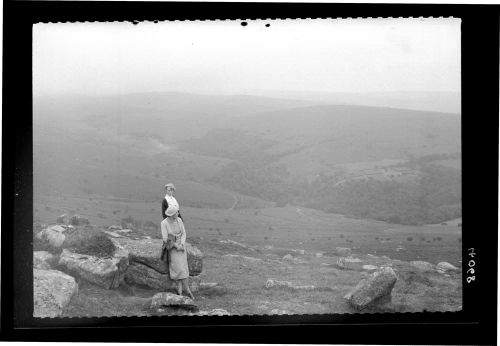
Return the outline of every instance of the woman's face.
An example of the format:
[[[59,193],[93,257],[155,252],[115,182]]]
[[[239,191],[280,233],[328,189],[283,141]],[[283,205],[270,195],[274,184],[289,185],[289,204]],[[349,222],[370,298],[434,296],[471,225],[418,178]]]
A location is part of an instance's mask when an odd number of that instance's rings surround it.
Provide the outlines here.
[[[171,187],[167,187],[167,188],[166,190],[168,195],[172,196],[174,191]]]
[[[177,219],[178,215],[178,212],[177,212],[171,216],[169,217],[173,220]]]

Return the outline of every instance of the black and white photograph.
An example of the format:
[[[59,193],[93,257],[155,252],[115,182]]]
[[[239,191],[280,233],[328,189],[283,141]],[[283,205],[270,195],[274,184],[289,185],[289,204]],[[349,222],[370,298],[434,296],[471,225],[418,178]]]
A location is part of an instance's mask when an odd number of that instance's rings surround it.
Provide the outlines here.
[[[85,317],[295,315],[430,312],[458,312],[463,310],[462,212],[461,18],[331,18],[319,19],[41,23],[33,25],[33,317]]]

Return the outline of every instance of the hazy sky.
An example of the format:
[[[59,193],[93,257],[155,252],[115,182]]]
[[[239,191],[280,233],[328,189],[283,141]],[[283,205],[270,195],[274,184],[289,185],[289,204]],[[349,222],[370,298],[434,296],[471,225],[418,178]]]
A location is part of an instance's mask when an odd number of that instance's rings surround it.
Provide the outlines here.
[[[158,91],[180,91],[206,93],[246,93],[252,89],[336,92],[343,91],[368,92],[401,91],[460,91],[460,19],[326,19],[322,20],[308,20],[248,21],[248,26],[242,26],[240,21],[138,23],[73,23],[35,24],[33,31],[33,86],[35,95],[67,93],[98,94]]]

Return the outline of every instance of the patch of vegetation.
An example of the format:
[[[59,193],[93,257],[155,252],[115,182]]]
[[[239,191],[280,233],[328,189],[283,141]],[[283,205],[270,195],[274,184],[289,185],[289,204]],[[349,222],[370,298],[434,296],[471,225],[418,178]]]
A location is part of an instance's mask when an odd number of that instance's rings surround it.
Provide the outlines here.
[[[73,252],[81,254],[106,258],[108,257],[112,257],[115,251],[115,246],[111,240],[106,235],[106,234],[99,230],[87,228],[84,229],[80,228],[74,228],[66,233],[66,237],[62,247],[67,248]]]
[[[385,181],[373,179],[363,180],[351,180],[339,185],[337,183],[346,178],[341,171],[328,175],[322,174],[313,181],[302,180],[291,176],[286,165],[275,165],[266,163],[244,162],[233,162],[225,166],[212,181],[226,188],[248,195],[275,202],[277,207],[295,203],[328,212],[359,218],[365,218],[406,225],[417,225],[439,223],[461,217],[462,213],[461,200],[461,171],[453,168],[432,164],[435,159],[441,156],[420,159],[416,159],[406,165],[413,165],[421,174],[416,180],[402,181],[395,180]]]

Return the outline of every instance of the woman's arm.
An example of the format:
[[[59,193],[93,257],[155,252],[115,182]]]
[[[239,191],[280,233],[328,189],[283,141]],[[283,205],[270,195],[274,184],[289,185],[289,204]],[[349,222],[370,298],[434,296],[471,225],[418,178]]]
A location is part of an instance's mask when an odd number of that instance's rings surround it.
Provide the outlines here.
[[[166,242],[168,238],[168,231],[167,220],[165,219],[161,222],[161,226],[162,240]]]

